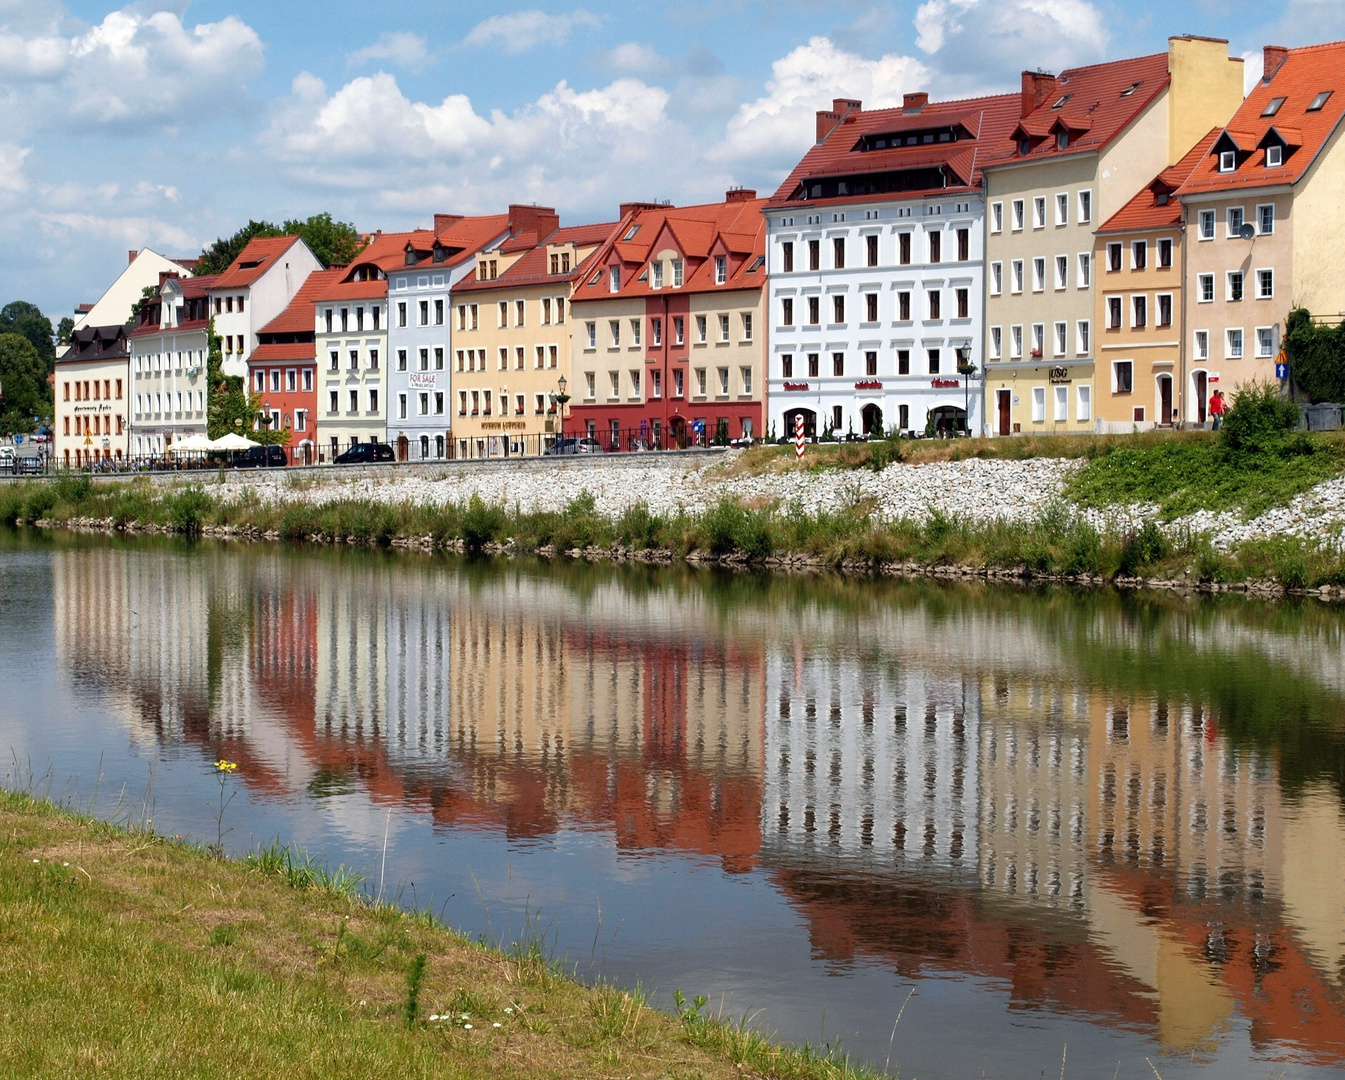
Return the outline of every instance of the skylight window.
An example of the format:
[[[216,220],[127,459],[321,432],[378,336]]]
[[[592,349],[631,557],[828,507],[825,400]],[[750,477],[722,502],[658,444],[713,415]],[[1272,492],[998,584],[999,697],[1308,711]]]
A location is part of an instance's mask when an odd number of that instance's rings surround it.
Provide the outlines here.
[[[1264,117],[1272,117],[1276,115],[1284,103],[1286,98],[1282,96],[1271,99],[1261,114]]]
[[[1061,109],[1074,95],[1068,92],[1057,100],[1052,107],[1053,110]]]
[[[1324,106],[1332,95],[1333,91],[1328,90],[1320,93],[1315,97],[1308,107],[1307,111],[1320,111]]]
[[[623,241],[629,241],[637,234],[641,226],[637,224],[631,227],[623,237]]]
[[[1121,92],[1120,96],[1125,97],[1132,96],[1142,84],[1142,80],[1132,83],[1132,84]]]

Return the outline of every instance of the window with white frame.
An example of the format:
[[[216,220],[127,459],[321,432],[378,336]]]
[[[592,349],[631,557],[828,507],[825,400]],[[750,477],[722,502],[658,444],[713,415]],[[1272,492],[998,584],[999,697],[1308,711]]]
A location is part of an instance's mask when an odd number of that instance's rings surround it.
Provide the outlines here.
[[[1215,236],[1215,211],[1211,209],[1198,211],[1198,236],[1201,241],[1213,240]]]
[[[1144,270],[1147,266],[1148,246],[1146,240],[1137,240],[1132,243],[1131,248],[1131,268],[1135,270]]]
[[[1107,328],[1113,330],[1121,328],[1122,324],[1122,298],[1119,296],[1109,296],[1107,299]]]
[[[1083,289],[1088,289],[1091,285],[1091,253],[1087,252],[1083,252],[1078,254],[1078,288]]]
[[[1209,357],[1209,334],[1208,330],[1196,330],[1194,333],[1194,357],[1198,360],[1207,360]]]
[[[1131,328],[1145,328],[1148,324],[1148,316],[1147,295],[1143,294],[1131,296]]]
[[[1283,164],[1283,147],[1279,144],[1271,144],[1266,147],[1266,168],[1280,168]]]
[[[620,288],[620,268],[617,266],[611,266],[608,273],[609,281],[609,292],[614,293],[618,292]]]
[[[587,348],[592,349],[596,348],[596,322],[590,321],[586,323],[586,330]]]
[[[727,280],[727,261],[726,256],[720,255],[715,257],[715,284],[720,285],[725,284]]]
[[[593,400],[595,397],[595,372],[585,372],[586,386],[586,392],[585,396],[587,400]]]
[[[1259,235],[1270,235],[1274,233],[1275,225],[1275,204],[1263,204],[1257,206],[1257,223]]]
[[[1015,325],[1010,327],[1010,344],[1011,348],[1010,355],[1010,359],[1020,359],[1023,354],[1023,327],[1020,325]]]
[[[1062,290],[1068,287],[1068,257],[1065,255],[1057,255],[1055,258],[1055,290]]]
[[[707,340],[707,316],[703,315],[696,315],[696,321],[697,343],[704,344]]]
[[[1090,352],[1091,344],[1091,325],[1089,320],[1079,320],[1076,324],[1076,341],[1077,355],[1086,356]]]
[[[1228,328],[1226,332],[1226,345],[1225,356],[1229,359],[1239,359],[1243,357],[1243,349],[1244,345],[1242,328]]]
[[[1112,393],[1117,394],[1129,394],[1133,392],[1133,360],[1118,360],[1112,362]]]
[[[1230,173],[1236,171],[1236,151],[1222,151],[1219,156],[1219,172],[1224,173]]]
[[[1058,193],[1055,198],[1056,202],[1055,224],[1059,226],[1068,224],[1068,216],[1069,198],[1068,193]]]
[[[1122,268],[1122,244],[1119,242],[1111,242],[1107,244],[1107,263],[1106,270],[1110,273],[1119,272]]]
[[[1032,422],[1044,422],[1046,409],[1045,400],[1046,388],[1041,386],[1032,387]]]
[[[1002,327],[998,326],[992,326],[989,333],[990,355],[991,360],[997,360],[1001,359],[1002,353]]]
[[[1034,257],[1032,267],[1033,276],[1032,285],[1034,292],[1040,292],[1044,290],[1045,268],[1045,257]]]
[[[1076,388],[1076,421],[1091,421],[1091,387],[1079,384]]]
[[[1171,327],[1173,319],[1173,297],[1171,293],[1156,295],[1156,317],[1155,326],[1164,328]]]
[[[1275,346],[1275,327],[1257,327],[1256,332],[1256,357],[1261,358],[1269,358],[1276,355]]]
[[[1256,299],[1270,299],[1274,297],[1274,270],[1269,268],[1256,269]]]
[[[609,329],[611,341],[611,348],[618,348],[620,345],[620,320],[609,320]]]
[[[636,347],[640,346],[641,340],[642,320],[638,318],[630,319],[631,337],[631,346]]]
[[[1245,222],[1244,208],[1240,206],[1226,208],[1226,237],[1235,238],[1239,236]]]
[[[995,261],[990,264],[990,294],[996,296],[1001,295],[1002,291],[1002,273],[1003,267],[1002,262]]]
[[[1033,199],[1033,225],[1034,229],[1044,228],[1046,221],[1046,196],[1035,196]]]
[[[730,339],[730,317],[726,314],[719,315],[720,337],[720,342],[728,342]]]
[[[1053,421],[1058,422],[1066,422],[1068,418],[1068,387],[1064,385],[1053,386],[1054,395]]]
[[[1011,227],[1013,231],[1021,231],[1024,226],[1024,210],[1025,204],[1023,199],[1014,199],[1011,204]]]
[[[1078,192],[1078,205],[1079,209],[1078,220],[1080,224],[1087,224],[1091,222],[1091,212],[1092,208],[1091,191],[1086,189]]]
[[[1172,265],[1173,241],[1169,238],[1162,238],[1157,241],[1156,247],[1157,249],[1157,257],[1156,264],[1159,269],[1170,269]]]
[[[609,399],[615,399],[620,397],[620,373],[617,371],[609,371],[610,389]]]
[[[1042,357],[1044,344],[1044,323],[1034,323],[1031,328],[1031,332],[1032,354],[1034,358]]]
[[[1068,323],[1064,321],[1057,321],[1054,325],[1054,353],[1057,357],[1066,355],[1067,351]]]
[[[1021,294],[1023,290],[1023,282],[1024,264],[1022,259],[1014,259],[1011,264],[1011,292],[1015,294]]]
[[[990,227],[991,233],[998,234],[1002,232],[1003,228],[1003,202],[995,202],[991,204]]]
[[[1214,299],[1214,275],[1211,273],[1200,273],[1197,278],[1197,299],[1199,303],[1212,303]]]
[[[1226,300],[1233,302],[1239,302],[1243,300],[1244,292],[1244,273],[1240,270],[1226,272]]]

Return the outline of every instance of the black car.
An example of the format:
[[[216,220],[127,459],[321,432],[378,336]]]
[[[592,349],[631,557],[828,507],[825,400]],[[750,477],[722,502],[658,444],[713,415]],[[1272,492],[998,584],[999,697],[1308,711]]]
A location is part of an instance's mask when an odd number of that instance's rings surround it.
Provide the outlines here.
[[[370,442],[355,444],[335,458],[333,463],[338,465],[353,464],[370,464],[395,461],[395,455],[391,444]]]
[[[289,462],[284,448],[278,445],[260,445],[247,448],[237,453],[232,461],[232,467],[237,468],[286,467]]]

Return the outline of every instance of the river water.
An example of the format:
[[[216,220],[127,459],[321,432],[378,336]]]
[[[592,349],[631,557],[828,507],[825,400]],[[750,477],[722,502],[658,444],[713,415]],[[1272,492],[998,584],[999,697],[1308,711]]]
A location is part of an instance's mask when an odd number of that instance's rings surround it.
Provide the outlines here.
[[[906,1077],[1023,1077],[1072,1076],[1171,1077],[1345,1076],[1345,613],[1325,607],[847,580],[713,575],[689,570],[468,562],[423,556],[0,534],[0,743],[7,783],[208,844],[217,840],[215,759],[237,761],[224,845],[235,853],[276,837],[366,873],[370,888],[500,944],[538,938],[578,977],[641,984],[666,1005],[677,988],[788,1040],[833,1046]]]

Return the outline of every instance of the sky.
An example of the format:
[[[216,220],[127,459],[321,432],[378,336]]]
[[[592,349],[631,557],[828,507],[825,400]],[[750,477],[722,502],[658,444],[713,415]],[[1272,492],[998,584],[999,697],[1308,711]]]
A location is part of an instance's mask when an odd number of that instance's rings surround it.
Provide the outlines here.
[[[944,99],[1017,89],[1022,68],[1049,70],[1164,50],[1171,34],[1222,36],[1256,78],[1263,43],[1298,45],[1345,38],[1345,3],[1340,0],[901,0],[710,0],[483,4],[450,0],[145,0],[120,7],[88,0],[0,0],[0,301],[32,300],[54,319],[98,298],[125,265],[128,250],[148,246],[167,256],[189,256],[253,218],[278,221],[326,210],[364,231],[421,228],[439,213],[498,213],[512,201],[555,206],[567,224],[613,220],[621,201],[668,199],[680,204],[716,201],[730,185],[771,193],[813,140],[815,111],[841,95],[881,108],[918,89]]]

